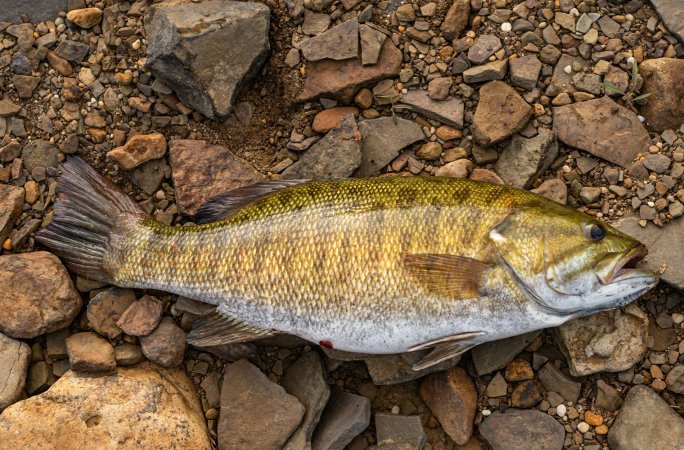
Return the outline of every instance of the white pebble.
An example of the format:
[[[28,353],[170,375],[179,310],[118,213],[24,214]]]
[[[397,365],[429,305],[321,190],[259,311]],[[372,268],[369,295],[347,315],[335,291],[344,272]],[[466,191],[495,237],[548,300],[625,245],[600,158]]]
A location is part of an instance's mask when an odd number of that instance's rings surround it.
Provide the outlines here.
[[[142,42],[138,39],[132,43],[131,46],[134,49],[140,49]]]
[[[59,17],[55,19],[54,23],[58,26],[64,23],[64,19],[60,17]]]
[[[636,60],[635,59],[633,56],[629,56],[631,57],[628,57],[626,61],[627,61],[628,64],[634,64],[632,63]]]
[[[639,115],[638,114],[638,118],[642,124],[645,120],[645,118],[643,116]]]
[[[397,405],[396,405],[392,407],[391,412],[391,413],[396,415],[400,413],[400,407]]]
[[[580,15],[580,13],[577,8],[573,8],[570,10],[570,14],[576,17],[579,17]]]
[[[634,20],[634,16],[633,15],[628,13],[628,14],[625,15],[625,20],[630,22]]]
[[[512,24],[508,22],[505,22],[501,24],[501,30],[504,32],[510,32],[512,29]]]
[[[674,323],[679,324],[683,322],[684,322],[684,315],[683,315],[679,313],[673,313],[672,316],[671,316]]]
[[[562,404],[559,404],[556,408],[556,412],[559,417],[564,417],[567,412],[566,406]]]
[[[578,423],[577,428],[580,433],[586,433],[588,430],[589,432],[590,427],[587,423],[582,421],[583,422]]]
[[[482,411],[482,415],[486,417],[487,416],[491,415],[492,413],[492,411],[487,409],[483,410]]]
[[[572,73],[572,69],[571,65],[569,65],[565,67],[564,70],[565,73],[570,74]]]

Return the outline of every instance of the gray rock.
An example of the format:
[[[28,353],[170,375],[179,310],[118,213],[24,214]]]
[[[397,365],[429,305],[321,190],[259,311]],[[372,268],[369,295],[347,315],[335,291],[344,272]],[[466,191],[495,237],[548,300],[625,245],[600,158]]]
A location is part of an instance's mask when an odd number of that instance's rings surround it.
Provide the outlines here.
[[[144,354],[147,359],[155,363],[165,367],[176,367],[182,363],[186,347],[186,336],[184,331],[169,317],[165,317],[161,321],[156,329],[150,334],[140,338],[141,347]]]
[[[159,4],[154,7],[144,23],[149,41],[147,51],[147,68],[159,79],[168,86],[173,88],[183,102],[209,118],[223,121],[231,113],[236,96],[243,85],[257,74],[265,62],[269,52],[268,34],[270,18],[270,9],[262,3],[211,0],[200,3],[175,3]]]
[[[309,39],[301,43],[302,56],[309,61],[316,61],[324,59],[343,60],[357,57],[358,53],[359,31],[359,24],[357,19],[352,19],[338,25],[319,35]]]
[[[559,450],[563,448],[565,433],[563,426],[546,413],[536,410],[508,409],[504,411],[495,411],[491,416],[487,417],[479,427],[480,433],[493,450]]]
[[[407,444],[413,449],[418,450],[422,449],[426,441],[426,435],[420,420],[420,416],[405,416],[383,413],[376,413],[375,418],[375,422],[377,441],[381,445],[384,443]]]
[[[367,428],[370,422],[371,404],[368,398],[343,391],[339,389],[335,389],[332,394],[313,436],[312,450],[342,450],[358,435]]]
[[[310,147],[301,157],[298,161],[283,171],[283,176],[287,179],[305,179],[312,178],[321,179],[349,177],[360,165],[362,158],[361,149],[362,145],[359,130],[352,114],[348,114],[341,122],[339,127],[332,130],[322,139]]]
[[[479,91],[480,98],[474,115],[471,129],[474,139],[478,144],[486,146],[499,142],[522,130],[533,114],[533,108],[518,94],[516,90],[503,81],[491,81],[481,87]]]
[[[128,172],[128,176],[134,184],[143,190],[146,194],[151,195],[155,193],[160,186],[164,178],[167,167],[165,158],[160,158],[154,160],[148,161]]]
[[[647,154],[642,162],[645,168],[656,173],[661,174],[666,172],[669,168],[671,163],[671,159],[665,155],[659,154]]]
[[[463,71],[464,83],[479,83],[494,80],[500,80],[504,78],[508,69],[508,60],[497,61],[499,60],[485,64],[471,67]]]
[[[684,219],[678,218],[664,227],[659,227],[653,224],[649,223],[644,227],[639,226],[639,216],[628,216],[616,223],[620,230],[634,237],[647,246],[649,254],[644,266],[654,270],[665,267],[665,271],[660,276],[662,280],[680,289],[684,289],[684,261],[681,256],[684,252],[684,240],[680,238],[684,233]]]
[[[81,63],[88,53],[90,49],[88,45],[83,43],[70,40],[64,40],[56,47],[55,52],[58,56],[69,61],[77,63]]]
[[[300,422],[306,410],[295,397],[287,394],[282,387],[272,382],[257,368],[245,360],[240,360],[228,366],[225,374],[221,391],[221,404],[218,428],[218,446],[222,449],[272,449],[281,448]]]
[[[635,304],[631,304],[624,308],[601,312],[594,315],[572,320],[555,329],[555,333],[561,349],[566,356],[570,371],[573,376],[582,376],[603,371],[616,372],[628,369],[641,360],[646,352],[646,341],[648,333],[648,320],[645,313]]]
[[[22,14],[27,14],[33,23],[38,23],[47,20],[52,20],[56,19],[60,11],[66,11],[67,4],[67,0],[32,0],[31,2],[15,1],[3,2],[2,8],[0,8],[0,21],[9,22],[21,22],[22,18]]]
[[[537,177],[546,171],[558,156],[558,146],[553,132],[546,129],[539,129],[539,134],[533,138],[527,139],[519,135],[514,136],[501,154],[495,167],[495,171],[504,181],[508,185],[520,188],[529,189]]]
[[[622,405],[623,401],[616,389],[604,381],[600,379],[597,382],[597,393],[595,403],[595,407],[609,411],[615,411]]]
[[[387,37],[387,35],[367,25],[360,25],[359,29],[359,33],[361,48],[361,60],[363,65],[369,65],[376,64],[380,55],[380,52]]]
[[[283,447],[288,450],[296,450],[311,447],[312,436],[330,396],[330,389],[325,378],[325,370],[320,357],[317,352],[311,351],[306,353],[285,371],[281,384],[289,394],[295,397],[304,405],[306,412],[300,425]]]
[[[684,365],[677,365],[671,369],[666,378],[667,389],[673,392],[680,394],[684,394]]]
[[[578,65],[583,70],[588,70],[590,66],[587,61],[580,57],[573,57],[564,53],[557,62],[554,68],[551,81],[545,92],[547,96],[554,97],[562,92],[571,93],[575,92],[576,88],[572,82],[573,75],[575,72],[568,73],[564,70],[569,66]]]
[[[522,335],[485,343],[474,348],[471,353],[474,365],[479,376],[484,375],[503,368],[530,344],[539,335],[540,331],[534,331]]]
[[[482,64],[492,55],[497,51],[502,48],[501,40],[495,35],[481,35],[475,39],[467,54],[468,60],[474,64]]]
[[[304,21],[302,24],[302,30],[305,34],[315,36],[320,34],[326,31],[330,24],[331,20],[329,15],[327,14],[316,13],[306,9],[304,11]]]
[[[364,177],[372,175],[395,159],[402,149],[416,142],[424,139],[424,135],[421,130],[419,125],[412,121],[401,118],[382,117],[382,118],[361,121],[358,125],[362,138],[362,161],[357,174]]]
[[[680,42],[684,43],[684,9],[681,3],[674,0],[651,0],[651,3],[660,17],[661,17],[666,27],[679,38]]]
[[[631,388],[626,397],[620,412],[610,428],[608,435],[608,443],[611,449],[616,450],[673,449],[679,449],[684,448],[684,419],[653,391],[648,386],[639,385]]]
[[[426,91],[418,90],[413,90],[403,95],[396,107],[398,109],[407,109],[456,128],[462,129],[463,125],[464,105],[462,100],[457,98],[444,101],[436,101],[429,98]]]
[[[620,27],[621,26],[608,15],[603,15],[597,22],[601,30],[604,34],[610,38],[614,38],[617,37]]]
[[[575,381],[558,369],[556,367],[553,363],[548,362],[539,370],[538,375],[539,379],[547,391],[555,392],[561,395],[566,401],[576,403],[579,397],[581,390],[581,384]]]
[[[25,145],[22,151],[22,158],[25,167],[29,172],[38,167],[42,167],[46,168],[51,167],[57,167],[59,151],[54,145],[47,141],[43,140],[35,140]]]
[[[25,385],[29,361],[31,354],[31,349],[26,343],[12,339],[0,333],[0,411],[17,401],[20,397]]]
[[[542,65],[541,61],[534,55],[528,55],[518,58],[510,59],[509,64],[511,75],[511,82],[515,85],[528,90],[531,90],[535,88],[541,71]]]
[[[584,150],[594,155],[624,167],[628,166],[638,154],[644,152],[650,144],[650,138],[647,131],[633,112],[618,104],[607,96],[600,98],[553,108],[554,118],[554,128],[559,140],[570,146]]]

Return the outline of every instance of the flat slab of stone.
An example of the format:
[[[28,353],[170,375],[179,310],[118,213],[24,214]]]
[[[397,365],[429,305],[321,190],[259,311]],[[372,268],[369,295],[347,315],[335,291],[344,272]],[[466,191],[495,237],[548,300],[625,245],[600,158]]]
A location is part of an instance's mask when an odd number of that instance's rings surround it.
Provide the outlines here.
[[[641,92],[650,93],[647,104],[640,107],[640,112],[646,119],[647,123],[659,132],[669,129],[676,130],[684,123],[684,60],[672,58],[659,58],[642,61],[639,67],[644,83]],[[680,8],[684,16],[684,3]]]
[[[369,398],[334,389],[313,436],[312,450],[342,450],[358,435],[367,428],[370,422],[371,410],[371,404]]]
[[[0,411],[17,401],[20,397],[25,385],[28,366],[31,354],[31,350],[27,343],[12,339],[0,333]]]
[[[493,450],[559,450],[563,448],[565,433],[564,427],[552,417],[544,412],[536,410],[524,410],[511,408],[504,411],[495,411],[491,416],[487,417],[479,427],[480,433]]]
[[[407,146],[424,139],[425,137],[419,125],[413,121],[401,118],[382,117],[382,118],[361,121],[358,125],[362,138],[362,161],[358,171],[359,176],[366,177],[374,174],[397,157],[400,151]]]
[[[322,96],[329,97],[349,102],[353,99],[355,92],[361,87],[376,81],[397,76],[401,68],[402,52],[393,44],[391,40],[387,39],[382,46],[377,64],[364,66],[359,58],[355,58],[339,61],[329,59],[311,62],[308,65],[307,74],[302,91],[298,96],[298,100],[303,101],[311,100]]]
[[[521,352],[539,335],[540,331],[534,331],[525,334],[495,341],[487,342],[476,347],[471,352],[474,365],[479,376],[484,375],[503,368],[516,356]]]
[[[663,22],[669,31],[679,38],[680,42],[684,43],[684,5],[678,0],[651,0],[651,3],[658,14],[662,18]]]
[[[427,91],[419,90],[413,90],[403,95],[396,107],[398,109],[407,109],[456,128],[463,129],[464,102],[461,99],[455,98],[443,101],[437,101],[429,98]]]
[[[256,2],[243,2],[209,0],[199,3],[168,2],[155,5],[144,22],[148,38],[147,59],[146,65],[154,76],[173,89],[183,102],[209,118],[216,120],[225,120],[233,109],[233,103],[241,87],[259,72],[266,60],[270,49],[268,35],[270,20],[270,10],[266,5]]]
[[[301,47],[302,55],[309,61],[316,61],[324,59],[341,60],[358,57],[359,47],[359,24],[357,19],[352,19],[333,27],[323,33],[302,42]]]
[[[480,96],[479,102],[473,118],[472,130],[474,138],[479,144],[487,146],[501,141],[523,129],[531,117],[533,112],[532,108],[517,92],[514,88],[502,81],[491,81],[481,87],[479,92]]]
[[[626,168],[636,157],[640,153],[645,152],[650,144],[650,138],[648,133],[634,113],[606,96],[600,98],[553,108],[554,118],[554,128],[559,140],[568,145],[588,152],[596,156]]]
[[[255,183],[265,178],[262,174],[241,160],[225,147],[218,145],[212,145],[203,140],[189,140],[172,140],[169,144],[170,161],[175,189],[178,209],[180,213],[192,215],[208,200],[218,195],[234,189]]]
[[[652,270],[665,269],[660,276],[662,280],[680,289],[684,289],[684,252],[684,218],[675,219],[663,227],[659,227],[649,222],[644,228],[640,226],[638,216],[631,215],[625,217],[615,224],[619,230],[633,237],[647,246],[649,252],[644,261],[646,267]]]

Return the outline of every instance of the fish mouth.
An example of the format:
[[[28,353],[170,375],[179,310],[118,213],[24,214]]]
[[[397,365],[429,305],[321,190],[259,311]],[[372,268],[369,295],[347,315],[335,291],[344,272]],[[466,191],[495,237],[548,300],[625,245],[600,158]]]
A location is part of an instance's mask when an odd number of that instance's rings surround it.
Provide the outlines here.
[[[647,248],[642,244],[637,242],[629,250],[619,253],[611,253],[599,262],[596,268],[596,275],[602,285],[606,285],[612,283],[629,279],[647,277],[656,277],[655,273],[649,270],[636,268],[636,266],[648,253]]]

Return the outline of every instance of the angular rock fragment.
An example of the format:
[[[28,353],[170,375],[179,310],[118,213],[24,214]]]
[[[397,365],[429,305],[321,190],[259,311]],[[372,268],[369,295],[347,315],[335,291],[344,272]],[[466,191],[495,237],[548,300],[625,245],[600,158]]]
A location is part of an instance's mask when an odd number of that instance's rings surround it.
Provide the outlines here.
[[[526,348],[540,334],[539,330],[521,335],[495,341],[487,342],[474,348],[471,353],[476,372],[480,375],[484,375],[503,368],[516,356]]]
[[[361,49],[361,59],[362,65],[372,65],[377,63],[381,51],[384,43],[387,38],[387,35],[367,25],[359,25],[359,34]]]
[[[421,130],[419,125],[412,121],[401,118],[382,117],[377,119],[365,120],[358,124],[362,139],[362,161],[358,172],[359,176],[366,177],[374,174],[397,157],[400,151],[407,146],[424,139],[424,135]]]
[[[131,170],[148,161],[163,157],[166,153],[167,144],[164,136],[160,133],[153,133],[145,135],[137,135],[128,140],[124,146],[115,148],[107,153],[108,157],[115,160],[121,167],[127,170]]]
[[[504,139],[523,129],[532,115],[532,108],[512,87],[501,81],[491,81],[480,88],[480,99],[473,120],[472,130],[475,140],[482,145],[489,145],[499,142]]]
[[[77,450],[86,450],[96,448],[113,448],[127,450],[146,448],[210,449],[211,445],[206,428],[206,424],[194,386],[183,370],[166,369],[150,364],[144,364],[134,368],[118,368],[113,372],[95,376],[84,376],[69,371],[53,384],[47,392],[10,406],[0,416],[0,439],[7,448],[25,448],[28,441],[33,448],[67,448]]]
[[[659,132],[669,129],[678,129],[684,121],[684,60],[672,58],[657,58],[643,61],[639,66],[640,72],[644,80],[641,92],[650,94],[647,104],[640,107],[640,113],[646,118],[646,122]],[[682,13],[684,21],[684,7]],[[684,36],[684,26],[682,32]]]
[[[555,450],[563,448],[565,433],[563,426],[546,413],[535,410],[511,409],[503,411],[495,411],[491,416],[487,417],[479,427],[479,432],[493,450]]]
[[[218,428],[218,448],[233,449],[249,448],[254,449],[272,449],[281,448],[300,422],[305,412],[304,406],[293,396],[287,394],[283,388],[272,382],[257,368],[245,360],[240,360],[228,367],[225,374],[221,391],[221,404]]]
[[[25,196],[24,189],[15,186],[0,184],[0,247],[4,243],[12,230],[15,221],[21,212]]]
[[[175,367],[181,364],[183,361],[185,350],[187,345],[185,332],[169,317],[165,317],[151,334],[141,337],[140,341],[143,353],[148,360],[165,367]]]
[[[210,0],[200,3],[187,3],[171,2],[155,5],[144,23],[149,41],[147,49],[147,66],[154,76],[174,89],[179,98],[187,105],[209,118],[216,120],[225,120],[232,110],[234,101],[241,87],[258,73],[265,62],[269,52],[268,34],[270,19],[270,10],[266,5],[256,2],[241,2]]]
[[[541,128],[537,136],[527,139],[519,135],[514,136],[501,154],[495,166],[495,171],[504,181],[508,185],[520,188],[529,189],[537,178],[547,170],[558,156],[558,148],[553,131]]]
[[[0,293],[0,332],[14,338],[31,338],[66,327],[71,323],[81,309],[82,303],[81,297],[75,289],[66,269],[55,255],[45,252],[0,256],[0,285],[4,286]]]
[[[438,101],[430,99],[426,91],[418,90],[413,90],[403,95],[396,107],[398,109],[407,109],[461,130],[463,126],[464,105],[463,100],[456,98],[443,101]]]
[[[309,61],[316,61],[324,59],[343,60],[358,57],[359,33],[359,24],[357,19],[352,19],[331,28],[323,33],[309,39],[301,43],[302,56]]]
[[[153,332],[159,323],[162,317],[163,307],[163,302],[152,296],[147,295],[132,303],[121,315],[116,324],[126,334],[132,336],[146,336]]]
[[[29,361],[31,354],[31,349],[26,343],[12,339],[0,333],[0,412],[18,400],[25,385]]]
[[[367,428],[370,422],[371,404],[368,398],[336,389],[335,388],[316,428],[313,436],[312,445],[312,450],[342,450],[358,435]]]
[[[71,335],[65,341],[70,363],[71,370],[76,371],[92,372],[107,371],[114,369],[116,365],[114,349],[108,341],[91,332],[84,332]]]
[[[88,303],[86,316],[91,327],[98,333],[111,339],[118,337],[122,331],[116,323],[124,312],[136,299],[134,292],[130,289],[116,288],[109,288],[100,292]]]
[[[352,114],[348,114],[341,122],[340,127],[332,130],[322,139],[307,150],[298,161],[283,171],[283,176],[287,179],[329,179],[349,177],[361,164],[361,135]]]
[[[240,187],[256,183],[265,177],[242,161],[226,148],[218,145],[211,145],[203,140],[171,140],[169,144],[170,161],[175,189],[177,203],[179,212],[192,215],[208,200],[218,195]]]
[[[407,445],[409,448],[421,450],[426,442],[426,435],[419,416],[406,416],[383,413],[375,413],[375,425],[378,445],[382,445],[383,443],[398,444],[400,449],[402,444]]]
[[[635,114],[626,108],[618,104],[608,97],[600,98],[553,108],[554,116],[554,130],[561,141],[568,145],[585,151],[626,168],[639,153],[645,152],[651,142],[648,133]]]
[[[544,366],[541,367],[538,373],[538,376],[545,389],[550,392],[555,392],[561,395],[566,401],[576,403],[580,395],[581,389],[581,384],[575,381],[562,372],[551,362],[547,362]]]
[[[458,39],[467,27],[471,8],[471,4],[470,0],[454,0],[452,3],[440,28],[445,39],[449,40]]]

